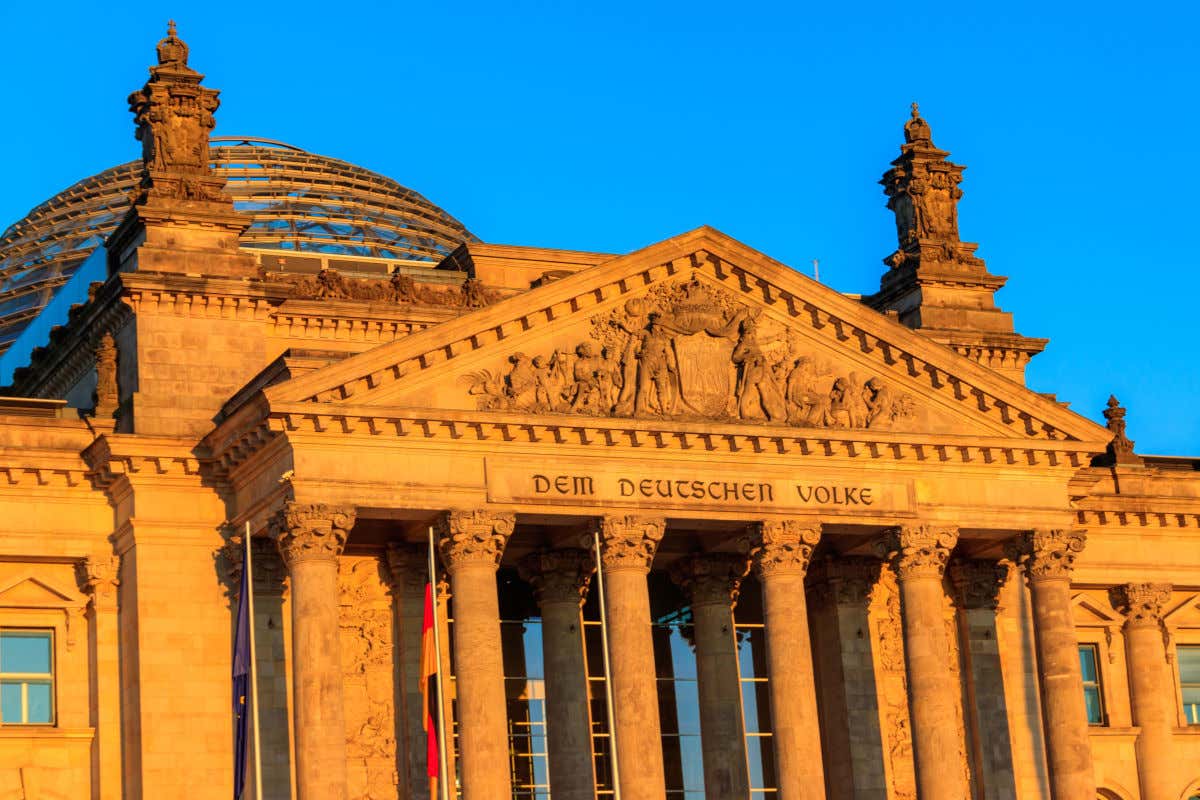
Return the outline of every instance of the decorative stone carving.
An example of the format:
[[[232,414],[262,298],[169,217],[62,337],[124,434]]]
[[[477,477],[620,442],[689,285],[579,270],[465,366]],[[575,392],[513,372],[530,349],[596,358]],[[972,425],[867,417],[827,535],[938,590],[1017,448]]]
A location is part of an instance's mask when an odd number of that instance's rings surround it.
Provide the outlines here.
[[[531,553],[520,561],[518,567],[519,575],[533,586],[539,604],[552,603],[575,603],[581,606],[586,598],[591,578],[595,570],[594,558],[591,550],[580,548],[564,548]]]
[[[339,563],[339,627],[344,694],[349,795],[364,800],[394,800],[398,797],[394,703],[393,622],[392,604],[385,581],[386,569],[379,559],[372,557],[354,558],[342,558]]]
[[[1163,619],[1164,606],[1169,602],[1173,588],[1171,584],[1163,583],[1129,583],[1110,589],[1109,594],[1113,607],[1126,617],[1126,627],[1161,627]]]
[[[720,605],[732,608],[736,605],[742,580],[748,574],[750,565],[747,556],[727,553],[702,553],[693,555],[675,562],[670,569],[670,577],[687,595],[692,606],[707,605]]]
[[[332,268],[322,268],[316,275],[299,277],[289,274],[271,274],[271,280],[287,284],[289,296],[297,299],[316,300],[350,300],[399,304],[422,304],[467,309],[481,308],[500,300],[500,294],[475,279],[467,279],[459,286],[436,286],[418,285],[410,276],[402,274],[397,269],[388,280],[348,278]]]
[[[809,587],[821,601],[843,605],[861,605],[867,603],[880,574],[881,562],[875,558],[852,556],[828,556],[815,561],[809,569]]]
[[[820,540],[821,530],[819,523],[800,519],[762,521],[753,525],[747,537],[743,541],[743,546],[750,557],[757,575],[765,577],[780,572],[796,572],[803,574],[807,571],[814,549]]]
[[[999,610],[1000,593],[1008,578],[1011,566],[1010,562],[978,559],[957,559],[949,565],[949,576],[954,587],[957,601],[965,609],[984,609]]]
[[[1022,533],[1010,548],[1011,555],[1022,566],[1029,581],[1045,579],[1069,579],[1076,557],[1084,549],[1086,542],[1086,532],[1082,530],[1040,529]]]
[[[452,510],[441,515],[435,524],[438,546],[442,559],[450,571],[469,566],[487,566],[493,569],[497,568],[508,540],[515,527],[515,515],[511,513],[474,509],[470,510]]]
[[[925,578],[939,578],[943,576],[948,559],[958,539],[957,529],[952,526],[933,524],[897,526],[888,532],[875,544],[876,554],[890,562],[900,579]]]
[[[286,589],[287,574],[276,544],[268,537],[256,536],[251,539],[253,566],[253,580],[255,593],[268,592],[282,595]],[[240,585],[244,566],[244,539],[242,535],[233,535],[220,550],[225,559],[228,582],[231,588],[231,599],[236,599],[237,589]]]
[[[1112,439],[1108,445],[1106,454],[1098,458],[1096,463],[1108,466],[1119,464],[1141,464],[1143,460],[1134,453],[1134,441],[1130,440],[1126,434],[1126,409],[1120,405],[1115,396],[1111,395],[1103,412],[1106,422],[1106,426],[1112,434]]]
[[[129,95],[129,107],[135,117],[136,137],[143,145],[144,173],[134,204],[139,205],[155,199],[211,202],[232,205],[223,189],[224,181],[212,172],[209,153],[209,136],[215,125],[214,114],[219,106],[218,91],[199,85],[204,76],[187,66],[188,48],[176,35],[175,24],[170,22],[166,39],[159,42],[157,50],[158,65],[150,68],[151,78],[142,89]]]
[[[311,504],[290,502],[270,520],[270,535],[275,541],[284,563],[289,566],[300,561],[319,559],[336,560],[344,548],[349,532],[356,520],[356,509],[352,506],[344,506],[319,503]]]
[[[120,560],[118,556],[110,554],[93,554],[76,563],[76,577],[81,591],[88,595],[93,606],[115,601],[117,589],[120,582],[118,577],[119,573]]]
[[[631,299],[614,312],[592,318],[591,339],[543,355],[513,354],[505,371],[480,370],[463,377],[480,409],[627,417],[733,420],[808,427],[891,429],[908,425],[916,416],[913,396],[895,391],[879,376],[862,380],[857,373],[840,374],[807,352],[796,336],[779,323],[765,319],[728,291],[706,285],[694,276],[689,280],[656,287],[646,297]]]
[[[386,554],[387,573],[389,580],[389,585],[393,592],[397,592],[404,596],[419,593],[429,581],[429,569],[427,553],[424,547],[397,542],[392,542],[387,545]]]
[[[665,517],[625,515],[621,516],[605,516],[599,522],[602,564],[605,570],[633,569],[648,573],[659,545],[665,533]],[[591,546],[591,537],[586,537],[587,546]]]
[[[95,349],[97,380],[95,395],[95,416],[100,419],[111,418],[118,408],[119,402],[119,395],[117,373],[117,362],[118,354],[114,339],[110,333],[105,332],[100,338]]]
[[[873,635],[873,648],[877,661],[877,673],[876,677],[886,753],[886,770],[892,791],[889,797],[898,800],[916,800],[915,771],[909,714],[906,670],[900,600],[895,574],[889,569],[882,569],[870,595],[869,619]]]

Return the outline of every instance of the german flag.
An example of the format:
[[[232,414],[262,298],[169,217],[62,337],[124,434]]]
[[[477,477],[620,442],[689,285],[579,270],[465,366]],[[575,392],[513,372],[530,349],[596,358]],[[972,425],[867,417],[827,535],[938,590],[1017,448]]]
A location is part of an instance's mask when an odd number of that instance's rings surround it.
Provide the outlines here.
[[[439,731],[441,722],[438,718],[438,682],[439,668],[434,623],[434,611],[431,586],[428,582],[425,589],[422,637],[421,670],[420,685],[424,708],[423,726],[427,740],[427,773],[430,785],[430,800],[438,799],[439,763]]]

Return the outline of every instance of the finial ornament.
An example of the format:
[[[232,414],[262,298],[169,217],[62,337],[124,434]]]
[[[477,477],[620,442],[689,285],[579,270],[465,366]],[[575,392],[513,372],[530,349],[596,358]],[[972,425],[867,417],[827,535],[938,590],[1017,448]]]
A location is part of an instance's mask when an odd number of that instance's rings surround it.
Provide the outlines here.
[[[915,119],[919,117],[919,107],[918,102],[914,101],[911,104],[911,117]]]
[[[1142,464],[1141,458],[1134,454],[1134,442],[1127,437],[1125,416],[1127,411],[1114,396],[1110,395],[1106,407],[1102,412],[1106,422],[1106,426],[1112,434],[1112,438],[1107,447],[1107,454],[1099,460],[1103,465],[1108,466],[1119,464]]]

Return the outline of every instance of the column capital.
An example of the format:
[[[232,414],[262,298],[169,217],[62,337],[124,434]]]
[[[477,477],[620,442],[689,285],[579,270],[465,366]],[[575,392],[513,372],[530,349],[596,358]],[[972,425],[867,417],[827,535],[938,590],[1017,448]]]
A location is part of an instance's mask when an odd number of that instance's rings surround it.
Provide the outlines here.
[[[605,570],[635,570],[648,573],[659,545],[665,533],[665,518],[658,516],[619,515],[607,515],[598,520],[601,543],[601,561]]]
[[[394,541],[387,544],[385,555],[389,587],[393,593],[414,593],[420,591],[428,581],[428,560],[426,548],[418,545]]]
[[[1129,628],[1142,627],[1160,628],[1162,624],[1164,607],[1169,601],[1173,586],[1167,583],[1128,583],[1111,588],[1108,594],[1114,607],[1126,618],[1125,626]]]
[[[924,523],[912,525],[902,525],[889,529],[875,544],[876,554],[890,562],[899,579],[931,578],[941,579],[950,555],[958,540],[958,528],[952,525]]]
[[[831,555],[818,560],[811,565],[809,572],[809,582],[814,591],[814,598],[819,602],[828,602],[840,605],[862,605],[868,602],[880,573],[881,564],[878,559],[860,556],[843,556]]]
[[[586,597],[591,578],[595,570],[594,558],[590,550],[579,548],[563,548],[532,553],[524,557],[518,564],[518,570],[521,577],[533,586],[539,605],[550,603],[575,603],[581,607]]]
[[[821,526],[818,521],[805,519],[766,520],[753,524],[743,544],[751,559],[756,573],[760,576],[789,572],[804,574],[807,570],[814,550],[821,537]]]
[[[736,603],[742,580],[749,571],[750,564],[747,556],[728,553],[699,553],[681,559],[673,564],[670,570],[670,577],[688,595],[691,605],[719,605],[732,608]]]
[[[116,599],[116,592],[120,582],[118,577],[120,560],[118,556],[108,553],[88,555],[76,564],[76,577],[81,591],[89,596],[89,600],[94,608],[114,603]]]
[[[1036,529],[1021,533],[1010,548],[1017,562],[1024,568],[1027,580],[1031,581],[1058,579],[1069,580],[1077,555],[1085,549],[1087,531],[1075,529]]]
[[[1009,562],[984,559],[956,559],[949,564],[948,573],[955,591],[956,599],[963,609],[989,609],[997,612],[1000,607],[999,596],[1003,587],[1007,582],[1011,566]]]
[[[498,567],[506,545],[515,528],[515,514],[510,512],[497,512],[484,509],[454,509],[441,514],[435,524],[439,552],[448,571],[453,572],[461,567],[484,566],[494,570]]]
[[[290,568],[295,563],[312,560],[327,560],[336,562],[346,543],[349,532],[356,520],[356,510],[353,506],[318,503],[304,503],[288,502],[281,511],[271,518],[269,528],[271,537],[275,542],[284,564]]]

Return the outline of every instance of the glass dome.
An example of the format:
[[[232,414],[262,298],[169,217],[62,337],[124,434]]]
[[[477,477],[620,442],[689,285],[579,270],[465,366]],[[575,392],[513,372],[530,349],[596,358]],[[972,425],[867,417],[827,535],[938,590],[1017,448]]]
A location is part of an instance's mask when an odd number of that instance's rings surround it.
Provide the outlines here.
[[[462,242],[477,240],[460,222],[416,192],[372,171],[271,140],[214,136],[211,151],[215,172],[225,178],[236,208],[252,220],[240,243],[245,247],[437,263]],[[124,217],[142,165],[136,160],[104,171],[77,183],[39,205],[0,235],[0,349],[2,353]]]

